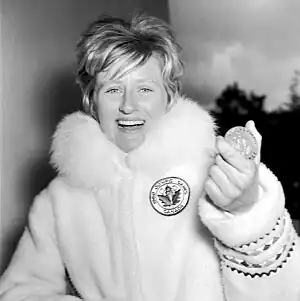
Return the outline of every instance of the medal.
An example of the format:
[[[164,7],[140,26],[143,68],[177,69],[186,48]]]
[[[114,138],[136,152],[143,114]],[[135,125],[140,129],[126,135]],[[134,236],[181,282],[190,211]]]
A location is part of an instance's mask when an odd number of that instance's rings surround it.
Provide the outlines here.
[[[246,158],[252,160],[255,158],[258,152],[258,145],[256,140],[253,134],[246,128],[241,126],[237,126],[230,129],[225,135],[225,140],[230,143],[230,145],[234,147],[236,149]]]

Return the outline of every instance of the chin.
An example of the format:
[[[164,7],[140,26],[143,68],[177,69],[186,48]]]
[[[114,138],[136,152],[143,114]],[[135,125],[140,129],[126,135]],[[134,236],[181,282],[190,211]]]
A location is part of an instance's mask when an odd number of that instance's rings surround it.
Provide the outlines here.
[[[123,146],[118,146],[123,152],[128,153],[136,149],[139,145],[136,146],[132,145],[125,145],[127,146],[121,145]]]
[[[132,141],[130,142],[124,143],[117,145],[120,149],[126,153],[128,153],[138,148],[143,142],[144,141]]]

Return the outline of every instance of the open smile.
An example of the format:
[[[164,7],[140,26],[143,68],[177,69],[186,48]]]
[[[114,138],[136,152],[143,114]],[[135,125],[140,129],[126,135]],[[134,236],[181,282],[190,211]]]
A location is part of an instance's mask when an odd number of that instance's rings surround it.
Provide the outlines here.
[[[117,124],[120,129],[125,130],[131,132],[140,129],[144,126],[145,122],[145,120],[133,120],[123,119],[120,119],[116,120]]]

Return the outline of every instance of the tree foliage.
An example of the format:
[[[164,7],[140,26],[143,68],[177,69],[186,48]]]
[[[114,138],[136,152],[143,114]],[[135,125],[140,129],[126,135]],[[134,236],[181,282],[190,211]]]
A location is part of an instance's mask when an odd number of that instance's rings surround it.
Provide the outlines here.
[[[292,82],[290,86],[290,101],[288,105],[288,109],[293,111],[294,110],[299,110],[300,108],[300,97],[299,93],[300,87],[300,71],[298,70],[296,70],[293,77]]]

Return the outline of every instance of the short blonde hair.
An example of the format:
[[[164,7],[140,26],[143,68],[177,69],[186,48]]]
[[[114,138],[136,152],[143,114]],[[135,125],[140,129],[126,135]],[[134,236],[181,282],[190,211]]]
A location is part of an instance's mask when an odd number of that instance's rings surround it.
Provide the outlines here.
[[[183,71],[183,64],[180,58],[181,48],[175,40],[172,30],[169,24],[157,18],[143,15],[144,14],[135,14],[130,23],[124,20],[119,18],[105,16],[98,18],[95,22],[91,23],[87,29],[82,35],[77,45],[77,50],[78,68],[76,76],[76,81],[79,85],[83,94],[83,106],[85,111],[96,118],[92,97],[95,85],[95,77],[100,72],[107,71],[113,64],[122,58],[123,62],[113,77],[122,77],[134,69],[142,65],[153,55],[159,58],[162,64],[162,75],[167,93],[171,98],[180,93],[181,87],[181,78]]]

